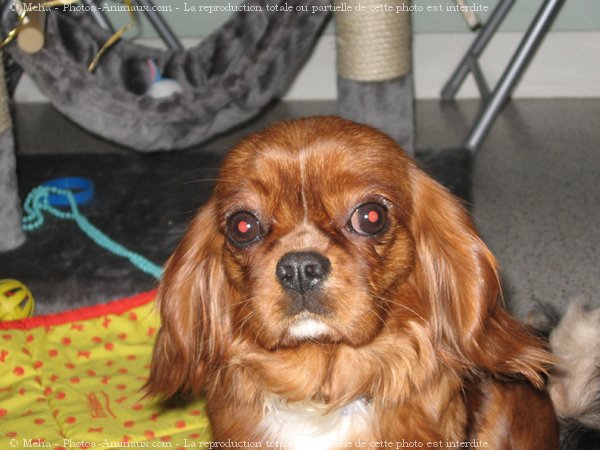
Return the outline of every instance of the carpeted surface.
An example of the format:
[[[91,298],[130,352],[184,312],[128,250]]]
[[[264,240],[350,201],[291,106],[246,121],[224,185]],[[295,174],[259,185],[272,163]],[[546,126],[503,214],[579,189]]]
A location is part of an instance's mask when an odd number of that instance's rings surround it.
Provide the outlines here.
[[[95,182],[96,194],[92,202],[80,210],[91,222],[113,239],[130,249],[142,254],[155,263],[162,265],[179,240],[192,214],[208,197],[213,185],[213,180],[219,162],[215,157],[178,154],[166,154],[147,156],[133,154],[129,156],[88,154],[42,155],[21,156],[18,161],[21,198],[35,186],[51,178],[74,175],[89,177]],[[124,260],[99,247],[85,236],[74,222],[49,217],[42,228],[28,234],[28,240],[21,248],[2,255],[1,272],[5,278],[14,278],[22,281],[29,287],[37,301],[37,314],[51,312],[107,301],[153,288],[156,280],[141,272]]]
[[[53,154],[23,155],[18,158],[20,192],[23,199],[32,188],[51,178],[77,175],[91,178],[95,182],[96,194],[91,204],[80,208],[90,221],[113,239],[130,249],[139,253],[161,266],[175,247],[194,213],[208,198],[212,190],[221,160],[219,156],[194,152],[179,152],[167,154],[146,155],[134,154]],[[30,288],[37,302],[36,314],[44,314],[102,302],[152,289],[157,282],[152,277],[141,272],[126,261],[97,246],[82,233],[74,222],[49,217],[42,228],[29,234],[27,242],[19,249],[3,254],[0,260],[0,278],[14,278],[23,282]],[[470,165],[467,153],[459,150],[451,152],[430,150],[419,154],[423,167],[468,202]]]

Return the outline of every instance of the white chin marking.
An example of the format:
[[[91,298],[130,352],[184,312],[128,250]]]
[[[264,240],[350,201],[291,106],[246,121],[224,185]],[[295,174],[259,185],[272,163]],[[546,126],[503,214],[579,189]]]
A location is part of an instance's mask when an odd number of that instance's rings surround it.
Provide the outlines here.
[[[322,322],[309,318],[305,318],[300,320],[296,322],[290,327],[288,332],[290,336],[299,339],[307,339],[316,338],[324,335],[329,333],[330,329],[327,325]]]

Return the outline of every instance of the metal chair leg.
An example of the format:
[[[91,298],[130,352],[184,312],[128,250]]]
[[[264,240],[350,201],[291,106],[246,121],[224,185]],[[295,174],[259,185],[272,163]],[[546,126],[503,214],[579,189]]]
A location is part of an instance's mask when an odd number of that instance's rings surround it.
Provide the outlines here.
[[[151,0],[135,0],[138,4],[146,8],[145,13],[148,19],[156,30],[157,32],[168,47],[173,50],[184,50],[183,46],[177,37],[165,21],[159,12],[154,9],[154,5]]]
[[[471,69],[471,65],[470,61],[479,57],[514,4],[515,0],[500,0],[499,2],[487,21],[481,29],[460,63],[443,88],[441,94],[442,100],[452,100],[467,76]]]
[[[529,28],[525,34],[516,51],[489,99],[478,116],[463,145],[467,149],[473,152],[478,150],[505,102],[508,98],[549,29],[565,0],[545,0]]]
[[[98,8],[95,0],[81,0],[82,4],[90,8],[90,13],[97,25],[111,33],[115,33],[115,30],[111,23],[102,9]]]

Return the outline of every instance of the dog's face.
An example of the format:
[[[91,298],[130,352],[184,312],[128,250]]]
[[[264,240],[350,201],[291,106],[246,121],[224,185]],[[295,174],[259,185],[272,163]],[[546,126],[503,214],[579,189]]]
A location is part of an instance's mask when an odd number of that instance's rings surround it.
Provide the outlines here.
[[[345,122],[327,118],[308,127],[289,124],[273,128],[240,144],[225,163],[215,195],[215,211],[224,243],[223,258],[226,277],[240,295],[234,319],[247,334],[268,348],[296,345],[304,341],[342,342],[357,346],[372,339],[384,324],[390,308],[389,289],[406,279],[414,264],[414,242],[408,224],[412,203],[407,157],[386,138],[373,131]]]
[[[474,229],[466,212],[455,198],[416,167],[390,138],[371,128],[334,117],[319,117],[278,124],[245,139],[227,156],[213,195],[191,224],[180,245],[168,261],[158,294],[162,323],[155,348],[148,392],[169,396],[181,390],[199,392],[207,375],[224,368],[240,348],[258,347],[267,352],[319,346],[360,348],[386,336],[405,349],[406,376],[433,370],[438,363],[471,373],[482,371],[523,376],[540,385],[540,373],[549,361],[538,342],[498,306],[500,288],[495,260]]]

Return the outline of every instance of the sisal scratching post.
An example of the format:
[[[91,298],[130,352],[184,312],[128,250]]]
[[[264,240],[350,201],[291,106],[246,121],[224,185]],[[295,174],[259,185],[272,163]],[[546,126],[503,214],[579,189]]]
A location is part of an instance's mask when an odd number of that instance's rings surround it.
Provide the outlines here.
[[[339,114],[346,118],[373,126],[389,134],[409,153],[413,153],[414,141],[413,96],[413,86],[411,70],[411,28],[409,10],[410,4],[409,0],[335,0],[336,9],[335,13],[338,84],[338,104]]]
[[[7,251],[16,248],[24,242],[25,237],[21,227],[21,214],[17,182],[13,131],[8,102],[4,72],[3,55],[0,50],[0,251]]]

